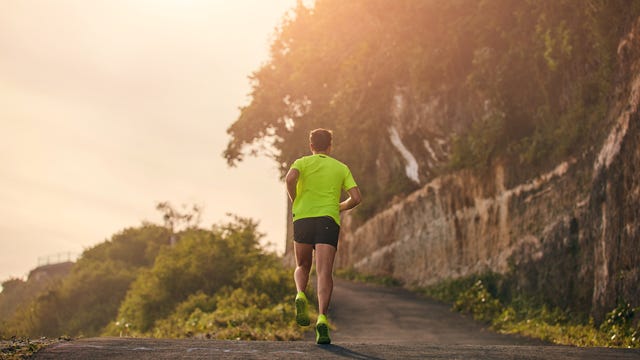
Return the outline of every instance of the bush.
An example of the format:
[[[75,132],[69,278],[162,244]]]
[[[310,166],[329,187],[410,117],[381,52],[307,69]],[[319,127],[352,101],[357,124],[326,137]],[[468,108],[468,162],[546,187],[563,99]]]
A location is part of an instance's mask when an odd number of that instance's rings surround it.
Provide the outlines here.
[[[640,318],[636,318],[636,315],[640,313],[640,307],[632,308],[629,303],[620,303],[617,307],[607,314],[606,320],[601,325],[599,330],[605,333],[613,346],[626,347],[640,347]]]
[[[128,228],[114,235],[111,239],[86,250],[73,266],[70,273],[63,279],[50,286],[31,301],[24,302],[2,328],[3,336],[48,337],[57,337],[61,335],[83,336],[95,336],[100,334],[105,326],[115,318],[119,307],[129,287],[140,271],[151,264],[162,247],[168,245],[169,234],[166,228],[150,224],[144,224],[140,227]]]
[[[490,294],[485,287],[482,280],[478,280],[471,288],[459,294],[453,305],[454,310],[471,314],[474,319],[485,322],[491,322],[496,316],[502,312],[502,304]]]
[[[604,322],[597,328],[592,318],[555,307],[551,308],[538,299],[516,296],[511,298],[497,296],[500,292],[508,293],[499,287],[501,276],[493,274],[485,274],[479,277],[474,276],[442,282],[421,290],[424,295],[443,301],[453,303],[453,310],[471,314],[476,320],[491,324],[492,329],[502,333],[523,335],[558,344],[580,346],[598,346],[640,348],[640,328],[637,315],[640,311],[640,307],[632,308],[629,303],[623,302],[608,314]]]
[[[194,336],[225,339],[279,340],[300,338],[301,334],[294,322],[293,296],[296,292],[291,276],[291,270],[284,268],[279,258],[262,250],[259,245],[260,234],[256,231],[257,224],[249,219],[236,218],[234,222],[214,227],[210,231],[194,229],[184,232],[175,247],[164,249],[157,258],[153,267],[141,273],[131,287],[120,307],[117,319],[105,331],[105,335],[121,335],[167,337],[190,337]]]

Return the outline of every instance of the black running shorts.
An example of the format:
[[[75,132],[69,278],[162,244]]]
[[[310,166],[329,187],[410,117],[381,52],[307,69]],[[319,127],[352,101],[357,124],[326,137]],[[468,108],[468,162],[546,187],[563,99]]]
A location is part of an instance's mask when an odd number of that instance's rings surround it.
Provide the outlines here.
[[[295,220],[293,224],[294,232],[294,241],[301,243],[310,244],[315,246],[317,244],[328,244],[337,248],[340,228],[333,218],[327,216],[319,217],[306,218]]]

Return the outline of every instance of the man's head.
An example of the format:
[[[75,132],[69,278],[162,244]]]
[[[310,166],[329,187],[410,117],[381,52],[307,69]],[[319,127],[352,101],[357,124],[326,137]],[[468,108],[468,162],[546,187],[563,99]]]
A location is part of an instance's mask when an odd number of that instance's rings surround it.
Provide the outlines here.
[[[317,151],[322,152],[327,151],[331,147],[332,141],[332,131],[321,128],[319,128],[310,132],[309,140],[312,151]]]

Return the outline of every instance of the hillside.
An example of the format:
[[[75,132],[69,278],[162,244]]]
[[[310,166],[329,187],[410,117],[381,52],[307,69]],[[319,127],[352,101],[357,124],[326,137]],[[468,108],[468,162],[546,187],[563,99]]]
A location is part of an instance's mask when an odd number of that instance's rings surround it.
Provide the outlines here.
[[[629,33],[621,38],[617,52],[619,68],[616,75],[617,82],[609,109],[602,121],[608,124],[608,133],[600,142],[591,144],[581,153],[558,162],[552,169],[520,182],[521,168],[507,162],[494,164],[484,176],[469,170],[456,171],[436,178],[415,192],[372,217],[362,225],[347,219],[338,263],[344,267],[353,267],[366,273],[395,277],[410,286],[429,286],[446,280],[495,273],[499,275],[493,285],[495,295],[510,299],[526,295],[550,306],[592,316],[598,324],[610,310],[620,306],[631,308],[640,306],[640,248],[636,240],[640,230],[640,174],[638,167],[640,160],[640,18]]]
[[[7,320],[14,314],[21,304],[27,303],[36,298],[36,296],[54,285],[68,275],[74,263],[66,260],[65,262],[56,263],[39,266],[31,271],[26,281],[16,278],[6,280],[2,282],[2,290],[0,293],[0,323]]]
[[[510,299],[524,295],[571,313],[592,316],[598,323],[617,305],[639,306],[639,250],[637,240],[640,206],[638,172],[638,47],[640,5],[639,1],[503,0],[469,1],[357,1],[318,0],[311,9],[301,5],[283,23],[272,44],[271,60],[253,74],[251,101],[228,131],[232,138],[224,155],[232,166],[245,156],[269,151],[284,173],[294,159],[306,153],[307,131],[317,127],[333,128],[336,135],[334,155],[351,167],[364,195],[363,205],[345,219],[338,260],[341,267],[399,279],[409,286],[422,286],[489,273],[496,279],[491,285],[494,295]]]
[[[175,232],[166,227],[148,223],[125,229],[113,235],[110,239],[84,251],[75,264],[58,264],[65,270],[53,277],[46,278],[43,268],[35,269],[26,284],[17,279],[5,282],[0,298],[0,340],[18,338],[109,336],[189,337],[195,336],[220,339],[277,340],[300,338],[301,332],[295,324],[293,306],[294,286],[290,280],[290,271],[282,266],[280,258],[263,250],[259,243],[261,236],[253,220],[236,217],[227,223],[215,224],[208,229],[198,228],[190,221],[195,217],[182,215],[166,204],[158,209],[170,210],[166,220],[183,230]]]
[[[293,160],[307,152],[307,135],[310,128],[325,127],[335,130],[334,156],[349,164],[368,200],[356,211],[356,219],[361,222],[384,209],[395,196],[405,196],[442,174],[459,169],[489,171],[494,164],[508,162],[507,168],[518,168],[517,174],[508,178],[512,185],[549,170],[568,157],[577,156],[602,139],[609,124],[606,118],[615,86],[618,66],[616,52],[619,41],[640,13],[640,3],[636,1],[511,0],[488,0],[484,1],[360,0],[350,1],[318,0],[311,9],[299,4],[295,12],[285,19],[274,37],[271,49],[271,59],[252,75],[251,102],[243,108],[237,121],[228,129],[231,139],[224,154],[230,164],[235,165],[246,156],[258,153],[272,156],[284,174]]]

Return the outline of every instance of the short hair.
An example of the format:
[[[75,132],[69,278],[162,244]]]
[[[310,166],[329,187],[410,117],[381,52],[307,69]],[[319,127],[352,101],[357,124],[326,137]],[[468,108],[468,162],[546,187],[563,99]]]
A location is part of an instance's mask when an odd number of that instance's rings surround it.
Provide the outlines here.
[[[314,150],[319,151],[325,151],[331,146],[332,142],[332,132],[333,131],[321,128],[310,131],[309,140]]]

